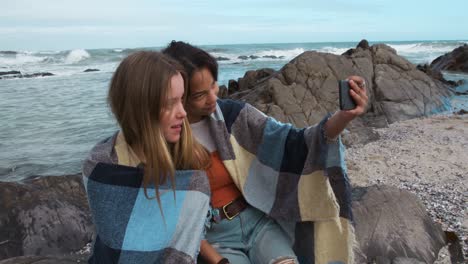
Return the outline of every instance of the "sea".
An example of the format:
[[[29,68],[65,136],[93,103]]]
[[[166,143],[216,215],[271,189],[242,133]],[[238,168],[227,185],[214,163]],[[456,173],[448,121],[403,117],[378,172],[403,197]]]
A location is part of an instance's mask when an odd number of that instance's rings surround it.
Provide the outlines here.
[[[97,142],[111,136],[118,128],[106,102],[106,95],[111,77],[119,62],[130,53],[139,50],[159,50],[163,47],[122,48],[58,50],[8,50],[0,51],[0,72],[19,71],[23,74],[52,73],[53,76],[26,78],[10,78],[0,79],[0,181],[17,181],[34,176],[75,174],[81,172],[81,163],[91,149]],[[219,74],[218,83],[226,85],[230,79],[237,79],[243,76],[246,71],[264,68],[272,68],[278,70],[295,57],[306,51],[312,50],[339,55],[356,46],[356,42],[325,42],[319,43],[252,44],[220,45],[200,46],[219,60]],[[384,43],[394,48],[398,54],[415,64],[429,63],[436,58],[468,42],[464,41],[404,41],[369,42],[371,44]],[[453,112],[459,109],[468,109],[468,95],[450,97]],[[460,91],[468,91],[468,74],[445,72],[445,78],[451,80],[466,80],[465,84],[455,88]],[[94,69],[99,71],[84,72],[88,69]]]

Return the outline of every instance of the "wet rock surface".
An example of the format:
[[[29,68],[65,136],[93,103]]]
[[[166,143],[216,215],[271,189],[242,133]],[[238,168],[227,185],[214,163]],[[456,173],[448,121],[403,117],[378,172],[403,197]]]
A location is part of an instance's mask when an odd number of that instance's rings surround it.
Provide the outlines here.
[[[7,72],[0,72],[0,79],[7,79],[26,78],[44,77],[49,76],[54,76],[54,74],[49,72],[40,72],[36,73],[24,74],[19,71],[11,71]]]
[[[21,182],[0,182],[0,259],[25,255],[47,255],[64,254],[77,251],[92,239],[93,227],[88,204],[84,191],[81,175],[57,176],[31,178]]]
[[[448,71],[461,72],[468,73],[468,45],[466,44],[455,49],[451,52],[441,56],[437,58],[431,63],[430,67],[435,71],[444,71],[442,70]]]

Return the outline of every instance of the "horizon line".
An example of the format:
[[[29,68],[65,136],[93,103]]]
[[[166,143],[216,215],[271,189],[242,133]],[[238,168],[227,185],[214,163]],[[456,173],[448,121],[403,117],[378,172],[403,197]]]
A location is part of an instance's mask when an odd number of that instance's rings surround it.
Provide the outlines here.
[[[395,42],[401,42],[399,43],[408,42],[445,42],[443,41],[452,42],[468,42],[468,38],[466,39],[435,39],[413,40],[370,40],[363,38],[358,41],[354,40],[350,41],[318,41],[296,42],[275,42],[253,43],[243,43],[245,42],[235,43],[199,44],[198,43],[182,40],[178,41],[183,41],[195,46],[199,47],[214,46],[245,45],[268,45],[273,44],[277,45],[280,44],[284,45],[291,44],[310,44],[333,43],[356,43],[356,47],[363,39],[367,41],[374,44],[380,43]],[[169,44],[172,40],[164,45],[145,46],[127,47],[108,47],[88,48],[84,47],[80,48],[49,49],[41,49],[37,50],[31,49],[23,49],[19,50],[11,49],[0,50],[0,52],[6,52],[13,51],[11,52],[26,51],[30,52],[53,51],[64,51],[81,50],[79,49],[88,50],[113,49],[138,49],[159,48],[163,48]]]

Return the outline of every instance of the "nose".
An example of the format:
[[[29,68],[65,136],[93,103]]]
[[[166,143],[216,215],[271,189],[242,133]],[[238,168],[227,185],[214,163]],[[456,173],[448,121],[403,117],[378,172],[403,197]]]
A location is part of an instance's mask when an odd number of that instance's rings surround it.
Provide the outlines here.
[[[186,117],[187,115],[187,114],[184,108],[182,103],[181,102],[178,106],[176,114],[176,117],[182,119]]]
[[[210,105],[214,104],[216,102],[217,98],[217,94],[216,89],[211,89],[208,96],[207,100],[207,104]]]

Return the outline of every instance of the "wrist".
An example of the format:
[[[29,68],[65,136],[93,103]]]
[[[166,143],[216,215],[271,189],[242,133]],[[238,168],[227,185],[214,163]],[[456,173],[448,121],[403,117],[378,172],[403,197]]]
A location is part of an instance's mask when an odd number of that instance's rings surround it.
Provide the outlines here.
[[[343,123],[347,123],[346,124],[352,121],[357,115],[354,114],[349,112],[350,111],[339,110],[336,114],[337,118]]]

